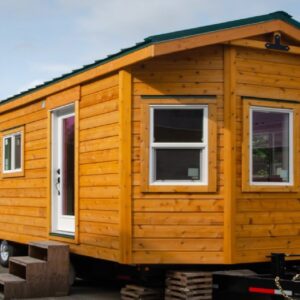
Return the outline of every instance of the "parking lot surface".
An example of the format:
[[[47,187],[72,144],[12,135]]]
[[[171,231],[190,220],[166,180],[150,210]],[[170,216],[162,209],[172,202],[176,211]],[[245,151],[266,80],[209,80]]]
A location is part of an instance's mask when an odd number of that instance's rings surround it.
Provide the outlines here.
[[[120,299],[120,286],[118,283],[114,283],[100,282],[98,283],[85,281],[77,279],[74,284],[71,288],[70,295],[65,297],[52,297],[38,298],[34,298],[35,300],[42,299],[46,300],[57,299],[65,300],[66,299],[71,300],[69,299],[86,300],[113,300]],[[0,273],[4,273],[8,272],[8,269],[0,267]]]

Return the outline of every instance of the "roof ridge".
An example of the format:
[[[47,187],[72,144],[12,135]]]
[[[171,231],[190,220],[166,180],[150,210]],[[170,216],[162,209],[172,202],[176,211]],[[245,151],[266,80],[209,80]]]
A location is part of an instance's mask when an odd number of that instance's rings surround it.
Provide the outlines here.
[[[300,23],[293,19],[291,15],[284,11],[276,11],[271,13],[252,17],[245,18],[229,21],[208,25],[187,29],[156,35],[150,36],[144,39],[146,41],[150,41],[156,43],[162,41],[184,37],[204,33],[208,31],[212,32],[213,31],[217,31],[223,29],[229,29],[235,27],[246,26],[244,25],[263,22],[270,20],[279,19],[295,25],[300,28]]]

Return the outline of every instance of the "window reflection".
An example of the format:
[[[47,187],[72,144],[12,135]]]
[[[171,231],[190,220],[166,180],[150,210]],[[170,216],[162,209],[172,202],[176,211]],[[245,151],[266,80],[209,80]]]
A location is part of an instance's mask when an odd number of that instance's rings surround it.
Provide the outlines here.
[[[252,113],[252,182],[289,182],[290,178],[289,169],[289,143],[290,145],[289,136],[289,122],[290,114],[286,112],[265,111],[253,110]]]

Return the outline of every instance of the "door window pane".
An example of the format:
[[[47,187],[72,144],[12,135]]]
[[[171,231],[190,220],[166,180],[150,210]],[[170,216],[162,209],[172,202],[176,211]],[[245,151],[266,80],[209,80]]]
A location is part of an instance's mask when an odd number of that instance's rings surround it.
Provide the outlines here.
[[[15,138],[15,169],[20,169],[21,167],[21,136],[22,135],[18,134],[14,136]]]
[[[7,171],[12,169],[12,137],[9,137],[4,139],[4,157],[5,163],[4,161],[5,168],[3,169],[7,170]]]
[[[74,157],[75,152],[74,149],[74,124],[75,118],[72,116],[67,118],[63,119],[63,173],[62,183],[63,195],[62,203],[63,207],[62,210],[64,215],[74,215],[74,173],[75,175],[74,162],[75,164]]]
[[[155,149],[156,161],[156,180],[201,180],[200,175],[201,161],[200,157],[201,149]]]
[[[289,154],[290,144],[289,131],[290,133],[289,122],[290,114],[287,112],[265,111],[253,110],[252,113],[252,182],[290,182],[290,168],[289,163],[290,159]]]
[[[154,142],[203,142],[203,109],[154,109]]]

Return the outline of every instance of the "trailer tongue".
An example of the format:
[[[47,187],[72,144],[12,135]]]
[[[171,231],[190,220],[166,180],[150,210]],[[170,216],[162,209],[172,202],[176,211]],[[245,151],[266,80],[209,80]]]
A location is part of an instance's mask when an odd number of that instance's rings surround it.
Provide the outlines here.
[[[271,255],[271,270],[270,274],[262,274],[249,270],[238,270],[215,272],[213,276],[213,300],[222,300],[226,299],[235,300],[277,300],[281,299],[292,300],[300,300],[300,289],[299,266],[294,266],[288,269],[285,259],[288,255],[280,253],[275,253]],[[290,256],[294,257],[295,255]]]

